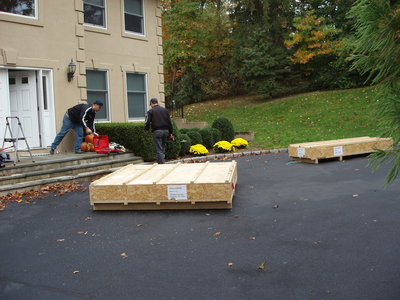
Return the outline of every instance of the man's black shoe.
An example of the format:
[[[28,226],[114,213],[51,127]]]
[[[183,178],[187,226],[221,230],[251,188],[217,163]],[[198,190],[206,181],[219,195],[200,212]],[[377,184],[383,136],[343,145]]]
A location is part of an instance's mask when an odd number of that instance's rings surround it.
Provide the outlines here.
[[[50,151],[50,155],[54,155],[54,149],[51,149]]]

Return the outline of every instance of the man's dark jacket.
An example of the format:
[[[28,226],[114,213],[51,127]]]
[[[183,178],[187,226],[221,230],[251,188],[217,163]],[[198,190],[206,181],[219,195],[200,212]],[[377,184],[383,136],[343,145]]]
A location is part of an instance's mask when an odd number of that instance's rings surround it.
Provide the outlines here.
[[[148,111],[146,121],[145,129],[147,130],[151,127],[152,131],[159,130],[168,130],[170,135],[171,133],[172,135],[173,129],[172,124],[169,113],[165,108],[158,105],[156,105]]]
[[[88,104],[78,104],[68,109],[67,111],[69,118],[73,123],[82,124],[83,127],[88,127],[93,131],[95,131],[94,125],[94,121],[96,113],[93,109],[92,111],[92,105]]]

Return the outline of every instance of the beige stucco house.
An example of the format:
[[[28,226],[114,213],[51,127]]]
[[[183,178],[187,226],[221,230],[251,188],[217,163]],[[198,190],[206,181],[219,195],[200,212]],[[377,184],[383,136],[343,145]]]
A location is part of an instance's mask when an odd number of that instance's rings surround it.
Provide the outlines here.
[[[62,118],[68,108],[79,103],[91,103],[99,99],[105,104],[97,116],[97,122],[135,122],[144,121],[149,99],[155,97],[164,102],[163,65],[161,27],[161,8],[158,0],[15,0],[13,1],[0,1],[0,148],[2,146],[7,116],[17,116],[21,119],[23,130],[31,148],[36,149],[49,147],[61,125]],[[64,150],[72,149],[73,142],[71,136],[64,140],[60,147]],[[71,62],[77,66],[73,77],[68,75],[68,66]],[[11,123],[16,136],[17,123]],[[25,149],[25,144],[21,141],[18,148]]]

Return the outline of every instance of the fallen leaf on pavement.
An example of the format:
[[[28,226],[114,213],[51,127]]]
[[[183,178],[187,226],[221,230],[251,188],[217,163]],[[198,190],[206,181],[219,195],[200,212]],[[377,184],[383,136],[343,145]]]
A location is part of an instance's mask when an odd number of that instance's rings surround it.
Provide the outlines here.
[[[76,270],[72,272],[74,273],[72,274],[77,274],[81,271],[78,270]]]
[[[129,256],[125,253],[121,253],[120,256],[125,259],[126,258]]]
[[[216,232],[215,231],[214,236],[220,236],[221,234],[221,232]]]
[[[279,205],[275,204],[277,205],[273,205],[272,208],[276,208],[275,209],[279,207]]]
[[[251,238],[250,236],[250,240],[256,240],[256,237],[252,236]]]
[[[355,197],[353,198],[358,197],[359,197],[359,194],[353,194],[352,197]]]
[[[232,267],[233,265],[233,263],[229,262],[231,263],[227,263],[228,268],[229,267]]]
[[[266,271],[265,270],[265,266],[266,262],[264,261],[258,266],[258,270]]]
[[[60,242],[64,242],[66,240],[64,239],[58,239],[55,241]]]

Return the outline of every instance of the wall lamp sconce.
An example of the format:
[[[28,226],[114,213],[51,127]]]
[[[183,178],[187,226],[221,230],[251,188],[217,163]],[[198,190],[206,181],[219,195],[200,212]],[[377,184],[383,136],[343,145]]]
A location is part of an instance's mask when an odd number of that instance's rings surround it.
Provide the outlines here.
[[[68,64],[68,68],[67,77],[69,82],[72,81],[73,78],[76,70],[76,65],[71,58],[71,62]]]

